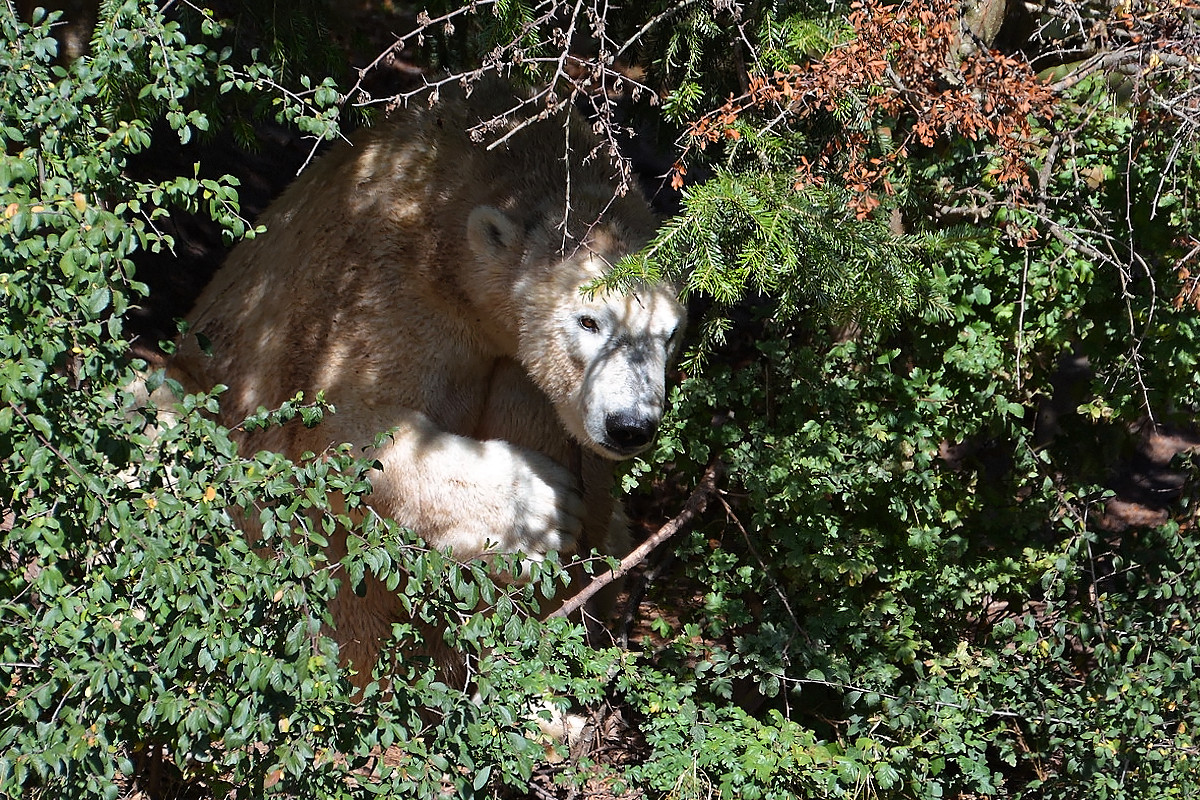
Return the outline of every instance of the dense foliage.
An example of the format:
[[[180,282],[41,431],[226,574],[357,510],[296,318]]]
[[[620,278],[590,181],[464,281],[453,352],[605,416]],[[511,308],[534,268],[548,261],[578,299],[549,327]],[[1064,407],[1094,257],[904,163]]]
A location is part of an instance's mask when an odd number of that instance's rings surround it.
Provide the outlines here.
[[[631,151],[626,124],[660,138],[651,176],[682,190],[681,207],[649,249],[622,266],[614,281],[667,272],[704,309],[656,450],[625,475],[624,490],[667,497],[719,462],[726,477],[704,520],[675,544],[680,567],[648,590],[661,614],[631,649],[589,643],[580,625],[536,615],[561,575],[551,563],[528,588],[496,588],[479,565],[458,564],[362,509],[364,465],[342,449],[299,463],[239,449],[209,418],[220,388],[166,414],[138,401],[124,318],[146,291],[133,266],[143,252],[177,247],[162,221],[184,211],[212,218],[231,240],[254,235],[232,178],[132,177],[132,157],[230,125],[244,140],[253,114],[268,114],[310,136],[330,139],[343,115],[431,89],[368,94],[386,52],[350,88],[302,75],[319,25],[257,51],[245,44],[266,25],[256,3],[234,18],[227,7],[105,0],[86,54],[60,60],[51,17],[0,10],[0,367],[0,796],[27,797],[162,795],[354,797],[479,796],[572,787],[670,797],[1188,797],[1200,790],[1200,655],[1195,616],[1200,600],[1194,461],[1178,461],[1185,490],[1152,525],[1117,526],[1105,506],[1118,458],[1158,423],[1190,424],[1200,403],[1196,204],[1200,197],[1200,11],[1192,1],[1049,5],[1040,17],[1002,3],[951,4],[651,3],[618,12],[601,3],[448,2],[419,15],[395,48],[444,68],[430,86],[498,69],[535,86],[526,117],[568,102],[592,109],[614,156]],[[414,625],[398,625],[388,680],[355,697],[322,628],[336,581],[361,582],[369,572],[412,598]],[[529,720],[528,707],[546,697],[592,709],[619,707],[641,743],[619,769],[595,754],[563,763]],[[439,630],[472,660],[471,690],[442,685],[411,645]],[[316,423],[331,410],[318,398],[301,398],[244,424]],[[333,563],[322,546],[334,523],[354,529],[349,554]],[[240,530],[247,518],[263,530],[253,543]]]
[[[0,426],[5,521],[0,548],[0,795],[15,797],[115,797],[141,790],[170,797],[186,790],[251,797],[265,789],[327,797],[361,793],[346,776],[370,774],[387,747],[391,767],[371,785],[394,796],[435,796],[446,788],[525,780],[544,751],[517,710],[488,698],[539,696],[551,682],[583,681],[605,663],[588,653],[588,669],[567,669],[584,651],[577,628],[562,623],[553,637],[532,618],[538,586],[505,595],[480,566],[461,566],[424,549],[389,523],[371,517],[353,523],[365,487],[363,465],[341,450],[295,465],[269,453],[245,454],[203,412],[215,409],[216,395],[189,398],[181,408],[161,415],[132,396],[136,362],[122,336],[122,316],[145,288],[133,279],[133,258],[141,251],[176,246],[159,228],[165,215],[189,210],[211,215],[233,239],[254,232],[240,216],[234,181],[180,176],[153,183],[130,180],[123,170],[130,157],[167,135],[185,140],[210,124],[200,107],[227,93],[245,92],[253,101],[278,90],[276,74],[267,62],[240,64],[211,17],[191,33],[143,3],[105,3],[89,56],[58,66],[51,18],[39,13],[29,26],[4,13],[0,118],[6,150],[0,159],[3,345]],[[475,687],[484,703],[435,681],[428,663],[397,664],[389,693],[376,684],[355,700],[323,628],[336,579],[361,582],[368,571],[419,600],[415,620],[446,628],[489,678]],[[322,87],[279,94],[278,116],[318,135],[330,135],[332,91]],[[244,424],[316,423],[326,410],[318,398],[298,400]],[[346,557],[332,565],[324,553],[325,536],[335,522],[357,528]],[[251,543],[239,528],[244,518],[257,520],[263,536]],[[473,614],[481,598],[500,613]],[[399,630],[398,640],[420,640],[417,630]],[[345,508],[331,508],[332,491],[345,498]]]

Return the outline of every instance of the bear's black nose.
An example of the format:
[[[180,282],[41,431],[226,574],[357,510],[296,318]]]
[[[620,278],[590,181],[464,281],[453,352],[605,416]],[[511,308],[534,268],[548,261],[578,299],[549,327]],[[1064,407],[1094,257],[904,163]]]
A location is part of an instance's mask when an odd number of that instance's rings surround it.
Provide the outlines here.
[[[654,419],[622,412],[607,414],[606,419],[606,432],[611,442],[620,450],[626,452],[631,452],[641,449],[650,443],[656,431],[657,423]]]

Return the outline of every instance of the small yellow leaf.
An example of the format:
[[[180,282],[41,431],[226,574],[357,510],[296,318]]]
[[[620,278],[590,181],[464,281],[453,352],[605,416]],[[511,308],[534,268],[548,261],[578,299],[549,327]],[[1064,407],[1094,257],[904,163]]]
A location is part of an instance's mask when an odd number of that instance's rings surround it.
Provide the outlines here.
[[[216,496],[216,491],[214,486],[210,485],[204,491],[203,498],[205,502],[211,502]]]
[[[73,202],[78,211],[83,212],[87,206],[87,200],[85,195],[80,192],[73,193]]]
[[[278,723],[279,730],[283,733],[288,733],[290,726],[290,719],[287,717],[281,717]]]
[[[10,219],[16,214],[19,209],[19,205],[16,203],[10,203],[5,209],[4,215],[6,219]]]
[[[34,213],[39,213],[45,210],[45,206],[39,204],[32,206],[30,210]]]
[[[156,508],[157,504],[156,498],[152,496],[145,498],[145,502],[148,508],[152,510]]]

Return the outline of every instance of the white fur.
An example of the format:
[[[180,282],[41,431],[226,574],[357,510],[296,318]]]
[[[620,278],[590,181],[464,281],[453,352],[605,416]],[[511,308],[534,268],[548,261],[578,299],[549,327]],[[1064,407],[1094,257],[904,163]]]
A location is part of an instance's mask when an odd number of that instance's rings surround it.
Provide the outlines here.
[[[490,154],[471,143],[465,128],[511,107],[513,96],[478,90],[471,101],[446,101],[431,110],[401,114],[321,158],[263,216],[269,232],[236,248],[196,305],[191,326],[212,341],[208,357],[190,336],[182,341],[169,371],[191,390],[227,383],[221,418],[232,427],[259,406],[274,407],[299,391],[325,394],[338,411],[312,430],[297,424],[243,435],[243,448],[273,449],[296,459],[350,441],[380,463],[371,476],[370,506],[462,559],[518,552],[535,561],[551,551],[624,553],[623,516],[611,493],[611,460],[646,448],[663,412],[666,365],[677,347],[684,314],[670,286],[648,284],[632,294],[584,295],[580,289],[651,236],[656,222],[642,199],[613,197],[612,179],[596,162],[572,162],[569,181],[560,154],[561,128],[535,125],[512,136],[508,148]],[[369,580],[362,597],[344,587],[332,608],[343,656],[366,674],[395,621],[404,618],[396,598],[380,581]],[[588,125],[573,118],[572,139],[587,153]],[[565,229],[561,224],[567,185],[575,214]],[[344,532],[331,540],[332,559],[346,551]],[[380,431],[393,431],[389,440],[372,449]],[[436,655],[453,672],[453,654]]]

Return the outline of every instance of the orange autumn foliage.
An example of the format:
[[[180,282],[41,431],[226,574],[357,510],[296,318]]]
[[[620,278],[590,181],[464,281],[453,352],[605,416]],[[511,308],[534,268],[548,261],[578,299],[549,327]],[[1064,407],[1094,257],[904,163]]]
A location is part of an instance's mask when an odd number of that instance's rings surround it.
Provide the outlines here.
[[[1029,158],[1036,145],[1032,119],[1053,117],[1056,98],[1050,86],[1035,75],[1025,61],[974,46],[961,47],[965,33],[955,2],[946,0],[890,4],[877,0],[857,2],[848,20],[854,35],[819,59],[767,76],[750,76],[749,92],[694,122],[690,131],[693,145],[701,149],[731,134],[740,115],[752,109],[770,109],[796,121],[825,113],[835,115],[843,124],[813,162],[803,158],[797,169],[796,185],[816,185],[835,175],[853,195],[852,206],[861,219],[879,205],[878,196],[893,192],[893,175],[899,162],[914,148],[931,148],[956,136],[987,143],[994,155],[990,175],[1017,200],[1029,190]],[[891,148],[878,146],[881,135],[893,140]]]

